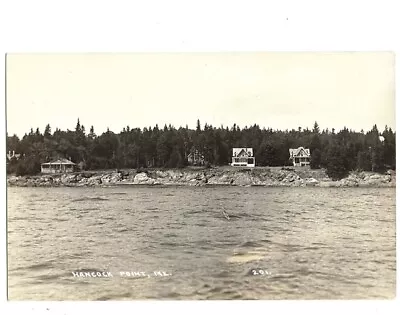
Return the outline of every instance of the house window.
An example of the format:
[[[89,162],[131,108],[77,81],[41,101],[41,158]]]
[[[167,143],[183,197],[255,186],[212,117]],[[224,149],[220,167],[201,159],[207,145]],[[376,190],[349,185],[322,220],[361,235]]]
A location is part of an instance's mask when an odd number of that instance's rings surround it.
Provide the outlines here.
[[[252,158],[248,158],[247,163],[248,164],[254,164],[254,159]]]
[[[239,158],[234,158],[234,162],[238,163],[239,162]]]

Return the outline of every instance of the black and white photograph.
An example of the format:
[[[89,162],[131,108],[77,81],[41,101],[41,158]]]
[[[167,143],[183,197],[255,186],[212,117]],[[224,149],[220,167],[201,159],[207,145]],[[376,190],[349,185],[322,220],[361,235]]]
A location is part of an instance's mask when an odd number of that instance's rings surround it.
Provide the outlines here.
[[[396,136],[395,111],[395,54],[391,52],[281,52],[256,51],[252,52],[9,53],[5,56],[6,76],[7,300],[17,301],[292,300],[392,300],[396,298]]]

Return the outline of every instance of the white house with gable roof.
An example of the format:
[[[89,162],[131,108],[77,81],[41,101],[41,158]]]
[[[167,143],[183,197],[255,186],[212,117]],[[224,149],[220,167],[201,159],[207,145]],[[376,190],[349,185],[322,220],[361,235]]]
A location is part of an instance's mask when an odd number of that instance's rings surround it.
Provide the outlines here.
[[[289,149],[290,159],[291,160],[293,161],[293,165],[296,166],[305,166],[310,164],[310,150],[303,147],[300,147],[296,149]]]
[[[255,159],[252,148],[233,148],[232,162],[231,165],[236,166],[255,167]]]

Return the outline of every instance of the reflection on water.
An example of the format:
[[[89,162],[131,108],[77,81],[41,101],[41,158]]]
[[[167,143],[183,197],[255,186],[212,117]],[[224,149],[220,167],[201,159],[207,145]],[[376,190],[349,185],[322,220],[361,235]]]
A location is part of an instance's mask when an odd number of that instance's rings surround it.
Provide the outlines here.
[[[143,299],[368,299],[393,298],[395,294],[396,261],[395,256],[395,188],[336,188],[184,187],[48,188],[26,188],[10,187],[8,191],[8,254],[9,298],[31,300],[120,300]],[[113,277],[74,277],[72,272],[93,273],[109,273]]]

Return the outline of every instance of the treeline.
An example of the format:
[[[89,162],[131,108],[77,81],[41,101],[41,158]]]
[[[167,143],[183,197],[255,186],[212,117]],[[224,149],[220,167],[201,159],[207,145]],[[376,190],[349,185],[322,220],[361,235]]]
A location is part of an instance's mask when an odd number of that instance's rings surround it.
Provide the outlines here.
[[[199,120],[195,131],[186,127],[176,128],[170,125],[162,128],[157,126],[142,129],[126,127],[118,134],[108,130],[100,135],[96,134],[93,125],[88,132],[78,119],[75,130],[63,131],[57,128],[53,133],[49,124],[42,134],[38,127],[35,132],[32,128],[21,140],[15,135],[7,137],[7,151],[14,151],[22,156],[18,159],[12,159],[7,166],[7,172],[20,175],[40,173],[40,164],[61,157],[68,158],[79,165],[82,170],[121,168],[136,168],[157,167],[178,168],[187,166],[187,154],[196,150],[203,155],[208,165],[226,165],[231,162],[232,147],[253,147],[257,166],[288,166],[293,164],[289,160],[289,148],[305,147],[311,149],[311,168],[326,168],[329,176],[335,180],[344,177],[352,170],[361,170],[382,172],[389,168],[395,169],[395,133],[387,127],[380,133],[375,124],[370,131],[355,132],[345,127],[339,131],[325,129],[321,131],[316,121],[312,130],[301,128],[283,131],[261,128],[257,125],[241,128],[235,124],[231,128],[222,126],[217,128],[207,124],[202,127]]]

